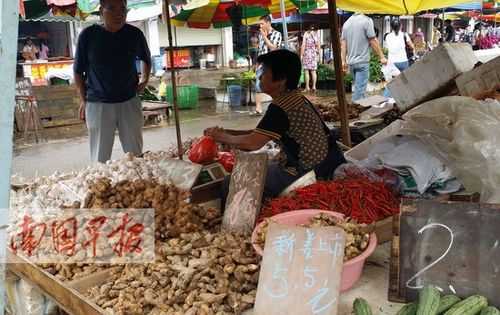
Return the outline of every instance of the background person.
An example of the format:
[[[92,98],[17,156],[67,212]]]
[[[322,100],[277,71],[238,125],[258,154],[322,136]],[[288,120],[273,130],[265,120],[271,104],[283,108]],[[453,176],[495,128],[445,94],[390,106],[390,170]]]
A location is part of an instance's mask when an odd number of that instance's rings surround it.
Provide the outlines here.
[[[80,97],[80,118],[86,121],[89,133],[91,160],[104,163],[111,158],[116,129],[118,129],[123,151],[138,155],[142,154],[143,141],[142,136],[143,118],[141,102],[136,93],[143,91],[148,82],[151,69],[151,60],[150,53],[145,37],[139,29],[126,23],[127,9],[127,4],[125,0],[100,0],[100,14],[103,20],[103,25],[93,25],[85,29],[80,35],[76,51],[74,66],[75,81]],[[143,61],[142,77],[140,82],[136,67],[136,57]]]
[[[414,46],[408,34],[401,31],[400,21],[396,19],[391,21],[391,32],[386,35],[385,42],[385,46],[388,51],[388,55],[387,62],[396,66],[401,73],[409,67],[409,61],[407,53],[407,45],[410,49],[414,49]]]
[[[314,93],[316,91],[317,73],[317,69],[319,56],[321,47],[320,48],[320,43],[319,36],[312,24],[304,34],[300,54],[302,61],[304,71],[305,87],[305,92],[308,92],[311,88]]]
[[[39,49],[38,48],[33,42],[31,38],[28,38],[26,41],[24,46],[22,50],[22,57],[27,61],[33,61],[37,59],[37,54],[39,53]]]
[[[369,75],[370,46],[378,56],[382,64],[388,64],[377,39],[372,19],[363,14],[357,13],[348,18],[343,27],[341,44],[342,46],[342,57],[343,71],[352,73],[354,80],[354,92],[351,100],[355,101],[365,98],[366,88],[368,83]]]
[[[270,16],[261,16],[259,24],[260,31],[259,38],[259,45],[258,56],[264,55],[271,51],[281,48],[282,40],[282,34],[278,31],[272,28]],[[259,65],[257,65],[256,84],[256,112],[252,114],[261,115],[263,114],[262,103],[263,95],[260,88],[260,82],[261,70],[259,69]]]
[[[43,40],[41,44],[39,55],[39,59],[44,60],[48,60],[49,56],[49,52],[50,50],[47,44],[46,40]]]
[[[452,24],[451,20],[447,19],[446,21],[445,19],[445,30],[444,41],[447,42],[454,42],[455,40],[455,30]]]

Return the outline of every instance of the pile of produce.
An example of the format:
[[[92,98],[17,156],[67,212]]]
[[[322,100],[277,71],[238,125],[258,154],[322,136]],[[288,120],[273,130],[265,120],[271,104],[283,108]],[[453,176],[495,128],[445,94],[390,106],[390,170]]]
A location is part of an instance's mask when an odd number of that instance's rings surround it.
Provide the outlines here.
[[[488,306],[488,302],[486,298],[480,295],[475,295],[462,299],[455,295],[442,295],[436,286],[427,286],[419,291],[418,301],[410,303],[404,306],[398,311],[397,315],[484,315],[500,315],[500,311],[496,307]],[[367,301],[361,298],[357,298],[354,302],[353,307],[353,311],[354,315],[372,315],[373,313]]]
[[[104,309],[119,314],[137,315],[148,314],[196,315],[201,314],[239,314],[254,305],[259,274],[259,260],[247,238],[236,234],[219,232],[213,233],[204,231],[199,233],[181,234],[179,238],[170,239],[158,249],[159,262],[153,264],[127,265],[98,286],[89,290],[86,295]]]
[[[100,178],[110,178],[113,184],[126,180],[134,181],[138,179],[147,180],[155,180],[162,184],[166,184],[170,183],[166,170],[162,169],[160,161],[166,158],[175,158],[178,154],[177,145],[172,145],[167,151],[151,152],[147,152],[141,157],[135,157],[128,152],[122,159],[113,160],[103,164],[97,164],[86,168],[77,172],[63,173],[56,172],[49,176],[38,177],[29,182],[21,177],[13,175],[12,183],[19,183],[16,186],[16,192],[12,194],[10,208],[15,209],[36,209],[59,208],[78,202],[82,204],[91,183]],[[184,150],[189,149],[193,140],[192,139],[183,143]]]
[[[350,219],[342,220],[326,214],[322,213],[311,218],[310,222],[300,226],[312,228],[317,227],[334,226],[344,229],[346,236],[346,240],[344,254],[344,261],[347,261],[356,257],[366,250],[368,246],[371,232],[373,232],[373,226],[368,226],[365,224],[360,224]],[[257,235],[256,244],[263,249],[265,244],[266,236],[269,224],[273,222],[271,219],[266,219],[263,225]]]
[[[57,263],[48,263],[46,264],[40,264],[38,265],[49,273],[53,275],[57,278],[62,281],[70,281],[79,279],[85,277],[89,276],[95,273],[109,268],[111,266],[108,264],[79,264]]]
[[[322,97],[311,95],[306,96],[309,100],[316,108],[325,122],[336,122],[341,120],[340,112],[336,96],[322,96]],[[359,118],[360,114],[368,108],[366,108],[356,104],[348,104],[348,115],[349,119],[355,119]]]
[[[272,199],[265,204],[262,210],[258,221],[282,213],[295,210],[310,209],[328,210],[338,212],[358,222],[363,223],[370,224],[393,215],[399,212],[399,201],[390,189],[381,181],[369,181],[367,178],[355,178],[320,182],[301,188],[295,190],[289,195]]]
[[[85,200],[84,208],[95,209],[109,209],[132,208],[142,209],[155,208],[155,236],[157,240],[164,240],[168,238],[177,237],[182,233],[196,232],[213,225],[213,222],[218,220],[220,212],[213,208],[205,208],[188,202],[189,192],[185,192],[181,191],[173,185],[161,184],[153,180],[148,180],[122,181],[113,185],[109,178],[101,178],[90,185],[89,192]]]

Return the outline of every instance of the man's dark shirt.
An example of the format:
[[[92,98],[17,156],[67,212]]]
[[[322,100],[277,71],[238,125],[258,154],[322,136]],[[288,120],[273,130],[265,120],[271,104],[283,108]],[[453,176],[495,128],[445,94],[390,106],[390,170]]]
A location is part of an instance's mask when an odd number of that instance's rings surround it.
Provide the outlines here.
[[[129,24],[125,24],[122,29],[114,33],[108,31],[102,26],[98,25],[94,25],[87,28],[80,34],[75,56],[74,71],[84,77],[86,88],[86,93],[87,101],[94,102],[116,103],[126,101],[136,96],[136,90],[138,83],[138,75],[136,67],[136,60],[138,59],[143,61],[150,65],[151,61],[150,52],[145,38],[142,32],[137,28]]]

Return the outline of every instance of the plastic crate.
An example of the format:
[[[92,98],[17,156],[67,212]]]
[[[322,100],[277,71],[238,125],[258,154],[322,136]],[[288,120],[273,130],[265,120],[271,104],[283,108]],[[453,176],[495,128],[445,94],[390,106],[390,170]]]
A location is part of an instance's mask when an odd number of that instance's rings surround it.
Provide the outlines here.
[[[199,93],[199,87],[196,85],[186,85],[182,86],[177,86],[177,99],[178,105],[180,109],[190,109],[198,107]],[[173,103],[173,95],[172,86],[167,86],[167,100],[169,103]]]

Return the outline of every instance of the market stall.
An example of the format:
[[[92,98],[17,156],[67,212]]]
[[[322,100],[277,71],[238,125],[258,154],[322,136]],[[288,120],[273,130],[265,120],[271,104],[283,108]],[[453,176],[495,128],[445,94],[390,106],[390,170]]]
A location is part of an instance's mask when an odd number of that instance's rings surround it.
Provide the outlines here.
[[[136,226],[127,232],[152,232],[156,257],[148,263],[116,263],[116,250],[134,255],[152,248],[142,245],[111,247],[116,232],[108,233],[107,247],[90,248],[71,246],[69,233],[55,234],[59,225],[13,211],[18,220],[12,227],[21,228],[10,235],[9,271],[16,276],[9,277],[11,294],[9,298],[12,314],[26,307],[47,309],[45,295],[70,314],[105,314],[108,310],[118,314],[238,314],[248,311],[257,314],[351,314],[367,315],[378,309],[385,314],[497,314],[499,281],[495,262],[498,258],[497,208],[473,203],[448,204],[437,202],[479,192],[482,202],[497,202],[499,170],[495,156],[498,141],[491,131],[499,128],[499,100],[474,100],[471,96],[498,97],[499,68],[488,64],[475,69],[472,50],[462,47],[444,46],[426,58],[438,58],[432,62],[423,62],[390,86],[402,111],[411,110],[385,130],[345,154],[353,163],[338,167],[334,179],[322,182],[297,183],[282,196],[262,201],[262,187],[268,159],[276,157],[272,147],[257,153],[236,153],[235,157],[205,138],[183,145],[178,132],[178,147],[164,152],[149,152],[140,157],[130,156],[69,174],[57,174],[12,186],[11,209],[33,209],[41,215],[40,209],[55,209],[56,213],[75,208],[80,215],[110,209],[154,209],[155,230],[148,229],[151,225]],[[215,204],[195,204],[200,187],[216,187],[229,172],[231,176],[228,201],[224,212]],[[65,262],[34,262],[35,250],[43,242],[45,251],[59,251]],[[446,95],[452,82],[464,97],[435,98]],[[108,264],[88,263],[98,252],[109,259]],[[49,224],[37,240],[26,229],[40,227]],[[128,212],[119,210],[110,223],[120,223]],[[422,235],[425,231],[438,226],[444,234]],[[413,302],[403,307],[386,301],[388,289],[393,302]],[[176,107],[175,71],[172,71],[174,111]],[[346,108],[340,102],[340,118],[347,122]],[[21,291],[25,282],[38,286],[44,295],[30,287]],[[419,80],[423,72],[433,79],[426,85]],[[426,200],[400,203],[400,196]],[[188,148],[190,162],[178,161]],[[445,72],[435,65],[449,62]],[[490,80],[483,82],[481,73],[488,73]],[[380,244],[393,238],[393,246]],[[474,235],[474,243],[467,243],[469,235]],[[392,257],[389,273],[389,249]]]

